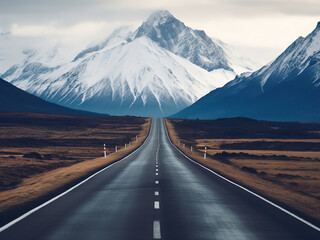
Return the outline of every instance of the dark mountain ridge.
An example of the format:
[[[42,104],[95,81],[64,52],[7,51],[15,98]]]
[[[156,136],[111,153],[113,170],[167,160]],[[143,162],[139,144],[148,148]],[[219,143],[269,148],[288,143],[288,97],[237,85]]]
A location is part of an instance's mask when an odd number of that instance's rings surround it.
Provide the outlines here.
[[[62,114],[80,115],[93,116],[104,116],[101,114],[91,112],[76,110],[58,105],[53,103],[48,102],[40,98],[26,92],[16,87],[11,84],[0,78],[0,112],[32,112],[39,113]]]

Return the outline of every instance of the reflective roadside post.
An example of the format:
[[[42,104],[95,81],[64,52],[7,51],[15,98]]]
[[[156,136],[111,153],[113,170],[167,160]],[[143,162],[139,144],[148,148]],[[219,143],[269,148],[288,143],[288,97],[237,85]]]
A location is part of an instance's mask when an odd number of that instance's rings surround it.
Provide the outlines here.
[[[193,150],[193,147],[191,145],[190,149],[192,153]]]
[[[205,146],[204,159],[206,159],[207,151],[207,147]]]
[[[115,152],[119,151],[118,150],[116,145],[115,148]]]
[[[104,143],[104,158],[106,158],[106,145]]]

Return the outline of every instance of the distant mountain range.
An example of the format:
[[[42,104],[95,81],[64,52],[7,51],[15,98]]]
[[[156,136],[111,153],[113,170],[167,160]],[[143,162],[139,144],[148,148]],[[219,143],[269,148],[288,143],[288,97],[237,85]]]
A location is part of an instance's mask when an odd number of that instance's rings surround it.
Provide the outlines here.
[[[189,107],[172,116],[177,118],[202,119],[212,119],[234,117],[247,117],[266,120],[293,121],[320,121],[320,21],[314,31],[304,38],[300,37],[294,42],[274,61],[255,72],[242,74],[221,88],[214,90]]]
[[[95,113],[77,110],[72,109],[60,106],[56,104],[48,102],[35,96],[24,91],[16,87],[11,84],[0,78],[0,112],[29,112],[42,113],[61,114],[82,115],[93,116],[102,115]]]
[[[114,115],[130,115],[159,117],[173,114],[187,107],[212,90],[222,86],[234,78],[239,73],[251,71],[256,67],[248,60],[240,57],[229,47],[221,41],[209,38],[204,31],[194,30],[175,18],[167,11],[160,11],[153,13],[137,30],[132,31],[128,28],[120,28],[113,32],[106,40],[99,44],[81,51],[72,61],[58,65],[52,64],[57,54],[55,52],[42,58],[40,53],[32,51],[27,53],[27,57],[22,64],[13,66],[0,77],[26,91],[48,101],[72,108]]]

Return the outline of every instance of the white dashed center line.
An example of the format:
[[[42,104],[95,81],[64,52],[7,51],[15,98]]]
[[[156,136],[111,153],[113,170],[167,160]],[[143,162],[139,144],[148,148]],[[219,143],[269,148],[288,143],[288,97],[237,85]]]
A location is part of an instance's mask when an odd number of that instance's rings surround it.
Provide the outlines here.
[[[158,157],[160,146],[160,142],[159,144],[158,142],[158,147],[156,153],[156,164],[158,164]],[[158,141],[159,142],[159,138]]]
[[[161,239],[160,223],[160,221],[154,221],[153,224],[153,239]]]
[[[160,221],[158,220],[154,220],[153,223],[153,239],[161,239]],[[158,170],[159,164],[158,166],[159,157],[160,141],[159,136],[159,132],[158,134],[158,147],[156,153],[155,161],[156,165],[156,171],[155,175],[158,176],[159,168]],[[160,209],[160,201],[154,201],[154,209],[156,209],[155,219],[157,219],[159,214],[158,209]],[[159,191],[154,191],[154,195],[157,196],[159,196]],[[159,184],[159,180],[155,180],[155,184],[157,185]],[[157,198],[159,197],[154,197]]]
[[[155,201],[154,204],[154,209],[159,209],[160,208],[160,204],[159,201]]]

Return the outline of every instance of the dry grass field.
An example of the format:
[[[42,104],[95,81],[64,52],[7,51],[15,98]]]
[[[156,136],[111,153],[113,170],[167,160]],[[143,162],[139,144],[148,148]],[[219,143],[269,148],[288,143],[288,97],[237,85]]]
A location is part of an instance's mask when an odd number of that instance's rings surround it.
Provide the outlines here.
[[[191,120],[166,119],[167,124],[170,136],[176,146],[180,148],[187,155],[227,177],[248,187],[272,200],[277,202],[318,224],[320,223],[320,135],[318,130],[320,124],[307,124],[303,126],[299,123],[288,123],[289,127],[282,123],[276,130],[282,131],[286,128],[283,139],[280,134],[274,132],[273,134],[268,133],[268,127],[275,131],[274,123],[263,123],[262,128],[256,127],[256,132],[247,130],[244,121],[246,120],[241,119],[241,124],[237,123],[238,119],[234,119],[233,129],[235,133],[233,139],[231,133],[226,134],[227,138],[221,138],[226,127],[219,122],[211,121],[206,121],[202,124],[195,120],[196,124]],[[204,150],[207,146],[207,159],[203,160]],[[215,124],[220,126],[212,127],[210,133],[210,126]],[[205,134],[201,129],[209,129]],[[252,128],[252,121],[248,120],[251,125],[247,128]],[[189,149],[192,144],[193,152]],[[235,126],[242,126],[238,130]],[[201,124],[201,128],[196,126]],[[215,136],[210,139],[210,135]],[[293,138],[288,138],[289,134]]]
[[[147,136],[150,128],[151,119],[132,117],[90,117],[59,115],[12,113],[0,113],[0,212],[5,212],[18,206],[35,200],[93,172],[127,155],[141,145]],[[23,156],[34,151],[40,155],[29,158]],[[103,158],[103,144],[107,145],[107,158]],[[118,146],[118,152],[115,152],[115,146]],[[130,142],[130,147],[123,147]],[[135,140],[138,135],[138,141]]]

